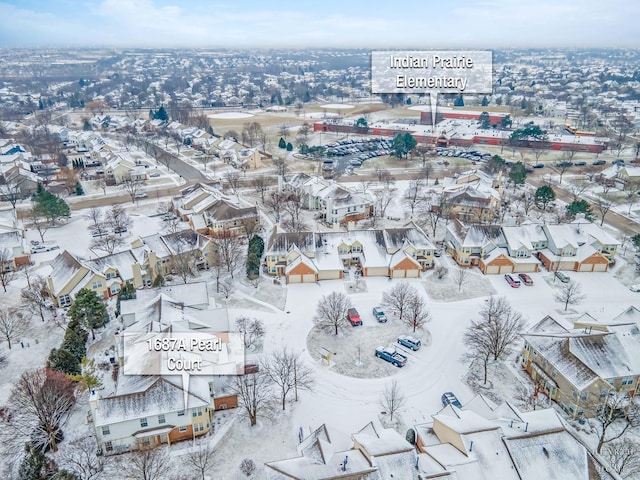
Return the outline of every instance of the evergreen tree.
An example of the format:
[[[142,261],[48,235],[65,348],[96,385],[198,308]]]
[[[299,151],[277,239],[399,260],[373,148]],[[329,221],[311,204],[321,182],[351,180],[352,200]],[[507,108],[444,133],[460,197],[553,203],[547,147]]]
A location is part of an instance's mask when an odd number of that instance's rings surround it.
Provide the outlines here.
[[[75,194],[78,195],[84,195],[84,191],[82,186],[80,182],[77,182],[76,186],[75,187]]]
[[[291,142],[288,142],[286,145],[286,149],[287,151],[291,151],[293,150],[293,146]]]
[[[168,121],[169,117],[164,106],[160,106],[160,107],[154,114],[154,119],[156,119],[164,121]]]
[[[60,371],[68,375],[79,375],[81,372],[80,361],[69,351],[63,348],[55,349],[55,348],[51,350],[47,360],[47,367],[53,370]]]
[[[484,96],[482,100],[481,105],[482,106],[484,107],[489,105],[489,102],[487,96]]]
[[[71,322],[69,322],[60,348],[70,352],[76,359],[78,363],[86,356],[86,341],[88,337],[88,333],[76,321],[73,327]]]
[[[462,107],[465,105],[464,102],[462,94],[461,94],[457,96],[453,103],[454,106],[458,107]]]
[[[570,217],[575,218],[577,214],[582,213],[588,221],[593,221],[593,216],[590,204],[584,200],[577,200],[566,206],[567,213]]]
[[[74,320],[76,320],[86,329],[91,331],[93,339],[95,339],[95,329],[103,327],[108,320],[108,315],[105,304],[101,301],[97,294],[93,290],[85,289],[81,289],[78,293],[73,303],[68,312],[68,316]]]
[[[287,145],[285,140],[283,139],[285,138],[280,137],[279,144],[278,142],[278,147],[282,149],[285,149]]]
[[[59,218],[68,217],[70,214],[70,210],[68,204],[61,198],[47,191],[38,183],[38,190],[32,197],[34,211],[40,216],[46,218],[51,223],[55,223]]]
[[[25,448],[25,455],[23,458],[18,470],[18,478],[21,480],[44,480],[52,477],[57,472],[53,461],[48,459],[41,450],[27,445]]]
[[[538,206],[542,206],[543,210],[547,210],[546,209],[547,204],[554,200],[555,200],[556,196],[554,190],[550,186],[544,185],[536,189],[535,196],[535,201]]]
[[[522,162],[518,162],[512,166],[509,173],[509,178],[513,183],[517,185],[521,185],[525,183],[527,173],[525,166]]]

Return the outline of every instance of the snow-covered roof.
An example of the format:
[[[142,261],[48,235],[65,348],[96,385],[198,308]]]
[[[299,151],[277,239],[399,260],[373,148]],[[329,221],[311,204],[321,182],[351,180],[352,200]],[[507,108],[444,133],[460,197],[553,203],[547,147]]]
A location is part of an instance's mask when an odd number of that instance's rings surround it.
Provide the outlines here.
[[[210,404],[208,379],[202,376],[190,376],[189,393],[186,406],[184,402],[184,395],[182,387],[182,378],[178,376],[163,377],[157,376],[119,375],[116,393],[98,399],[97,407],[93,413],[95,426],[107,425],[191,408],[206,406]]]
[[[51,264],[52,268],[52,271],[50,276],[54,290],[51,292],[54,297],[58,296],[59,293],[83,266],[72,254],[65,250],[54,258]]]
[[[385,456],[414,450],[413,447],[398,433],[394,430],[377,427],[371,422],[351,437],[367,452],[369,456]]]

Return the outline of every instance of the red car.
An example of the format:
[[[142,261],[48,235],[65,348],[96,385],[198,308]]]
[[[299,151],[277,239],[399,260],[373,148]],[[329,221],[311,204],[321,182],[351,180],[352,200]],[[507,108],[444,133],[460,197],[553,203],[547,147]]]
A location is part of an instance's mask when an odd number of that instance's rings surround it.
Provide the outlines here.
[[[504,275],[505,280],[509,283],[512,288],[516,288],[520,287],[521,283],[520,280],[516,279],[514,279],[511,275],[507,274]]]
[[[528,286],[532,286],[533,285],[533,281],[531,278],[531,277],[524,273],[519,273],[518,276],[522,282],[523,283]]]
[[[358,326],[362,325],[362,321],[359,314],[355,308],[349,308],[347,313],[347,317],[352,326]]]

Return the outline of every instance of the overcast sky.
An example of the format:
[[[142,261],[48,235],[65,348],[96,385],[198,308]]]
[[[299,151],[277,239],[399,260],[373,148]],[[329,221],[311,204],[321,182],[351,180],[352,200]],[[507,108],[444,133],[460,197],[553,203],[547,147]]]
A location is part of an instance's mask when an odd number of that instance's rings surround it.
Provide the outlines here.
[[[253,1],[231,0],[224,2],[203,0],[0,0],[0,47],[90,46],[145,47],[259,47],[421,48],[582,47],[640,47],[640,31],[637,24],[640,14],[640,3],[636,0],[484,0],[394,1],[328,0],[313,2],[304,0]]]

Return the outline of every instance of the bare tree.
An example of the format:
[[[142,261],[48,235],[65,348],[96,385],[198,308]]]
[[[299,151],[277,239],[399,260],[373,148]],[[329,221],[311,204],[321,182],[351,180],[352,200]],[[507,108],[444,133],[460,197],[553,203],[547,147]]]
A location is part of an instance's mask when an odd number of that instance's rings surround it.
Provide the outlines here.
[[[482,360],[484,371],[484,383],[487,383],[487,368],[490,361],[497,361],[503,359],[511,353],[511,349],[524,325],[521,314],[513,309],[504,297],[491,296],[480,311],[480,321],[473,320],[463,336],[463,342],[470,350],[466,357]]]
[[[30,331],[30,321],[28,317],[22,315],[21,311],[15,308],[9,308],[5,307],[0,309],[0,339],[6,341],[9,349],[11,349],[14,342],[18,340],[23,335]]]
[[[454,278],[456,283],[458,287],[458,291],[461,291],[462,286],[467,278],[469,272],[467,268],[462,267],[458,267],[455,272]]]
[[[255,426],[257,422],[258,417],[266,413],[272,401],[274,400],[272,380],[265,372],[259,371],[258,372],[241,375],[234,377],[229,388],[230,392],[237,395],[239,405],[249,419],[251,426]]]
[[[240,472],[246,476],[246,477],[250,477],[255,473],[256,467],[255,463],[252,459],[246,458],[241,461],[239,468]]]
[[[61,372],[42,368],[34,370],[29,370],[24,372],[11,392],[8,404],[12,415],[12,432],[23,440],[29,439],[35,447],[45,450],[50,447],[54,453],[58,450],[58,443],[62,437],[62,430],[68,419],[75,401],[73,383]]]
[[[384,218],[388,207],[393,200],[395,195],[395,189],[384,188],[386,189],[376,190],[374,193],[374,215],[380,218]]]
[[[282,124],[277,128],[279,128],[279,132],[281,137],[283,137],[286,141],[289,131],[289,126],[286,124]]]
[[[568,189],[572,196],[574,202],[579,200],[588,189],[591,183],[582,178],[574,181],[570,183]]]
[[[253,178],[252,183],[253,187],[255,188],[256,192],[260,193],[261,197],[261,200],[264,205],[265,201],[265,192],[267,192],[269,187],[269,178],[264,175],[260,175]]]
[[[30,226],[35,229],[38,233],[42,242],[44,242],[44,236],[47,231],[51,225],[46,216],[41,213],[37,208],[32,207],[28,212],[28,218]]]
[[[559,184],[562,184],[562,178],[564,174],[573,164],[572,160],[575,155],[576,151],[568,151],[563,153],[562,157],[562,161],[556,164],[555,167],[559,174]]]
[[[313,319],[315,324],[321,328],[329,331],[333,331],[336,336],[340,330],[345,327],[347,323],[347,311],[350,307],[350,301],[348,297],[345,293],[337,292],[331,292],[320,299],[316,307],[316,313]]]
[[[0,248],[0,284],[2,285],[4,292],[7,292],[7,287],[11,281],[15,280],[16,274],[13,263],[14,259],[13,254],[8,248]]]
[[[393,421],[393,416],[405,407],[406,399],[401,392],[398,382],[395,378],[385,388],[381,395],[379,402],[380,406],[390,415],[390,420]]]
[[[382,303],[397,312],[400,320],[402,321],[404,316],[405,311],[409,309],[409,305],[412,300],[412,298],[418,295],[416,289],[405,282],[402,282],[397,284],[390,289],[384,292],[383,295]]]
[[[22,192],[22,181],[18,180],[10,180],[0,184],[0,198],[4,201],[9,202],[14,210],[15,210],[17,202],[21,199],[24,198],[24,194]]]
[[[632,206],[634,205],[637,195],[640,190],[640,182],[632,182],[630,181],[625,184],[624,189],[625,194],[628,205],[629,203],[628,214],[632,213],[631,212]]]
[[[224,178],[227,183],[229,188],[234,195],[238,192],[240,185],[240,173],[235,170],[230,170],[224,173]]]
[[[219,290],[222,294],[225,299],[229,299],[235,290],[235,286],[232,282],[228,280],[225,280],[219,283]]]
[[[294,389],[296,393],[296,401],[297,399],[297,390],[312,390],[315,382],[312,372],[300,359],[300,354],[296,354],[290,351],[286,347],[281,350],[275,351],[266,360],[261,363],[261,368],[280,392],[279,394],[283,412],[285,409],[287,395]]]
[[[103,215],[102,210],[98,207],[91,207],[84,216],[84,217],[92,222],[92,228],[98,228],[102,223],[103,219]]]
[[[283,157],[277,156],[273,158],[272,162],[274,166],[276,169],[277,175],[282,176],[284,176],[288,170],[288,165],[287,161],[285,157]]]
[[[26,288],[22,289],[21,294],[22,305],[33,315],[38,315],[44,323],[45,320],[45,312],[50,304],[51,300],[49,298],[47,282],[45,278],[37,275],[29,280]]]
[[[234,235],[230,232],[226,230],[213,233],[212,238],[217,248],[217,254],[220,260],[230,274],[232,279],[234,277],[234,273],[244,262],[243,253],[244,255],[244,250],[240,238]]]
[[[414,295],[408,300],[405,313],[403,320],[405,324],[412,328],[414,333],[418,328],[422,329],[425,324],[431,320],[431,315],[429,310],[423,297],[416,291]]]
[[[107,211],[106,218],[106,222],[112,229],[116,234],[120,235],[125,232],[132,227],[133,223],[132,219],[130,217],[124,208],[120,204],[115,204]]]
[[[614,470],[623,478],[638,478],[640,475],[640,443],[630,439],[625,438],[618,442],[612,442],[605,445],[604,452],[605,456]]]
[[[191,251],[186,244],[179,239],[171,244],[172,250],[170,257],[171,272],[178,275],[186,285],[188,278],[194,275],[196,271],[196,259],[193,251]]]
[[[283,209],[282,207],[285,196],[282,192],[271,192],[267,197],[264,203],[267,208],[273,216],[276,223],[279,223],[281,220],[281,216]]]
[[[172,457],[164,452],[159,448],[150,448],[152,449],[141,450],[128,455],[126,459],[122,459],[121,468],[118,469],[120,474],[127,480],[163,480],[167,478],[171,471],[172,467]]]
[[[121,188],[125,190],[130,197],[132,203],[135,203],[137,196],[141,194],[146,183],[146,182],[143,178],[138,176],[134,177],[129,175],[123,177],[120,182]]]
[[[102,251],[109,255],[113,254],[117,249],[125,244],[124,238],[111,233],[110,234],[98,236],[92,239],[90,245],[90,249],[96,251]]]
[[[579,305],[583,301],[585,297],[582,292],[581,284],[575,281],[570,281],[570,282],[562,284],[559,291],[554,294],[554,299],[559,302],[564,304],[564,310],[566,311],[569,305]]]
[[[594,204],[599,213],[601,217],[600,226],[604,224],[605,217],[609,210],[613,207],[614,203],[610,197],[610,196],[606,194],[602,194],[597,197]]]
[[[285,197],[281,208],[290,216],[287,222],[287,227],[292,231],[300,231],[304,229],[304,225],[301,218],[303,207],[303,203],[300,196],[294,193],[290,193]]]
[[[96,442],[95,438],[87,436],[73,438],[59,454],[56,459],[58,466],[73,475],[79,480],[97,480],[104,477],[108,474],[105,470],[109,457],[101,456],[96,456]]]
[[[613,390],[603,392],[605,395],[603,399],[598,396],[592,395],[592,399],[586,407],[592,409],[595,413],[596,433],[598,437],[598,442],[596,450],[599,455],[605,445],[620,438],[625,434],[627,430],[633,426],[628,410],[630,408],[636,408],[629,396],[629,392],[612,389]]]
[[[260,344],[265,333],[264,324],[260,319],[242,316],[236,319],[235,324],[237,331],[243,334],[245,349],[250,350],[254,349],[256,345]]]
[[[206,480],[206,473],[217,465],[216,450],[207,443],[201,443],[193,450],[182,457],[183,461],[187,468],[195,472],[200,480]]]
[[[414,216],[414,213],[419,205],[421,203],[425,201],[422,193],[423,189],[423,183],[419,180],[410,180],[409,184],[404,194],[403,199],[403,203],[409,211],[411,220]]]

